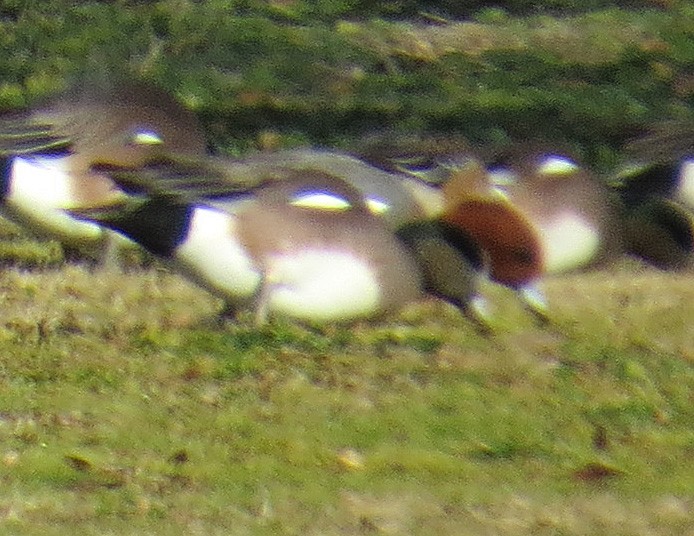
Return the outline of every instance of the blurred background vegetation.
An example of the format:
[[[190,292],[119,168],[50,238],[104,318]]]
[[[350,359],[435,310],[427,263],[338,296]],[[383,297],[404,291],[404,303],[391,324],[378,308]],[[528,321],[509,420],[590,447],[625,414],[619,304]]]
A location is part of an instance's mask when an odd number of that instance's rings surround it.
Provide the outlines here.
[[[202,117],[214,149],[236,155],[252,148],[309,144],[347,147],[368,134],[455,133],[485,145],[532,137],[547,137],[568,143],[589,163],[606,170],[616,162],[620,145],[655,120],[691,118],[694,99],[694,5],[691,1],[651,0],[621,2],[557,0],[546,2],[519,0],[506,2],[307,0],[192,0],[131,1],[5,0],[0,3],[0,112],[25,107],[82,76],[112,77],[135,74],[148,78],[173,91]]]

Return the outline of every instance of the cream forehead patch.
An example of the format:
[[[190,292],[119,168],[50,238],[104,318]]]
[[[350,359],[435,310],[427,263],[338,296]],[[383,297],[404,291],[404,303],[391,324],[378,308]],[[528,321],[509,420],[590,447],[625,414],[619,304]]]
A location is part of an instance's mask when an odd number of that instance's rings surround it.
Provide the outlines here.
[[[348,200],[341,196],[333,193],[321,191],[307,191],[294,196],[290,201],[291,205],[296,207],[307,208],[330,211],[344,211],[350,209],[352,206]]]
[[[539,174],[548,175],[564,175],[573,173],[579,170],[578,164],[571,159],[567,157],[559,155],[546,155],[539,160],[537,170]]]
[[[488,171],[488,176],[489,180],[494,186],[503,188],[503,187],[512,185],[518,182],[519,178],[518,174],[508,168],[502,167],[492,168]]]
[[[511,187],[518,182],[519,178],[518,174],[507,168],[499,167],[501,168],[493,168],[488,171],[488,178],[491,184],[490,192],[496,199],[509,200],[509,192],[507,188]]]

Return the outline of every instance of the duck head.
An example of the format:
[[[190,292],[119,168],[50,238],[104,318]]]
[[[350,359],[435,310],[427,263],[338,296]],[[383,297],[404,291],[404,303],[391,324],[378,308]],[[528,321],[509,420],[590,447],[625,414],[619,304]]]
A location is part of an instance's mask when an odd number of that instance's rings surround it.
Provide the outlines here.
[[[446,202],[444,220],[465,230],[489,256],[491,278],[513,288],[518,288],[547,274],[558,273],[587,266],[603,258],[609,253],[619,248],[619,230],[616,211],[602,185],[570,158],[560,154],[533,151],[485,168],[478,162],[472,161],[454,175],[444,187]]]

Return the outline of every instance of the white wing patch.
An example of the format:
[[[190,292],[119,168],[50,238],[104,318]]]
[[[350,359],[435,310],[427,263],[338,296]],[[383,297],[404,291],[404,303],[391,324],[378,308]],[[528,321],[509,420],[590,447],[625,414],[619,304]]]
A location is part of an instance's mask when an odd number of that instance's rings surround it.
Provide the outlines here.
[[[538,173],[544,175],[567,175],[575,172],[579,170],[578,164],[569,158],[564,156],[556,155],[549,155],[542,158],[538,164]]]
[[[594,225],[579,215],[574,213],[565,212],[548,224],[542,226],[540,235],[543,243],[542,249],[545,269],[547,273],[557,273],[584,266],[590,263],[595,257],[599,249],[601,241],[599,232]]]
[[[379,216],[384,214],[390,210],[391,208],[388,202],[374,197],[368,197],[365,202],[367,207],[372,214]]]
[[[163,144],[163,140],[159,134],[156,131],[147,129],[142,129],[134,132],[131,138],[130,143],[137,145],[150,146]]]
[[[311,191],[302,193],[292,198],[290,204],[297,207],[331,211],[343,211],[348,210],[352,206],[350,202],[343,197],[332,193],[319,191]]]

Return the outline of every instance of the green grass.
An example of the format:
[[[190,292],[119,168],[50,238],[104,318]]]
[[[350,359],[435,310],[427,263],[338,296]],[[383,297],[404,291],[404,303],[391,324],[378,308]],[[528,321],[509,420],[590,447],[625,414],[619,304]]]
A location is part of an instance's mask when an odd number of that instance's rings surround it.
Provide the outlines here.
[[[554,325],[537,328],[506,289],[487,288],[495,313],[493,338],[482,338],[456,311],[434,300],[416,304],[394,317],[348,326],[305,326],[279,321],[258,331],[248,318],[234,326],[219,326],[215,317],[221,303],[160,267],[118,275],[65,264],[58,244],[29,241],[15,227],[0,223],[0,257],[13,265],[0,272],[0,534],[175,534],[430,535],[663,536],[694,534],[694,329],[693,272],[665,274],[631,264],[547,281]],[[651,120],[692,117],[692,3],[662,2],[663,9],[619,10],[598,1],[568,17],[540,15],[516,18],[499,9],[478,10],[465,20],[430,23],[354,18],[348,2],[251,2],[247,7],[227,2],[52,2],[9,3],[0,10],[0,110],[14,110],[53,92],[77,72],[134,72],[161,83],[198,112],[214,147],[230,154],[274,143],[348,146],[373,131],[458,133],[484,144],[537,135],[570,142],[592,163],[607,169],[617,161],[619,143]]]
[[[686,534],[694,529],[694,474],[690,469],[694,446],[694,352],[692,273],[664,274],[629,265],[547,281],[554,326],[536,328],[507,290],[487,288],[496,313],[494,337],[481,338],[457,312],[434,300],[414,305],[395,317],[349,326],[302,326],[280,320],[258,331],[247,321],[219,328],[214,319],[219,303],[183,280],[158,268],[130,274],[94,273],[73,264],[50,271],[5,271],[0,277],[0,297],[3,308],[0,342],[0,532],[16,534],[347,534],[659,534]]]

